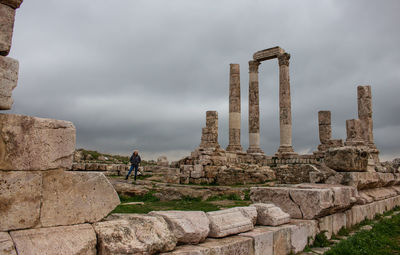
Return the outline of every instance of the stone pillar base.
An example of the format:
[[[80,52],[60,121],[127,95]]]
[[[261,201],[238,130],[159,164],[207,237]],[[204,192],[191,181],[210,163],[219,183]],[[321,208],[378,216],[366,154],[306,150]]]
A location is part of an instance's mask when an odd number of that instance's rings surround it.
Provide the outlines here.
[[[228,148],[227,146],[226,151],[233,152],[242,152],[243,150],[243,149],[241,145],[228,145]]]
[[[299,154],[295,153],[292,146],[285,146],[281,145],[278,150],[276,154],[275,154],[276,156],[283,155],[297,155]]]
[[[256,154],[254,153],[259,154],[264,154],[264,152],[259,148],[248,148],[247,153],[252,154]]]

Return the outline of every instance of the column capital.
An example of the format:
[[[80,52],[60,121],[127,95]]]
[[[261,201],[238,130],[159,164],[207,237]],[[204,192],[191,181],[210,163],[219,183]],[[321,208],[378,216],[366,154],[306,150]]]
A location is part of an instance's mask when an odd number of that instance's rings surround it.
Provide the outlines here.
[[[261,63],[258,61],[254,60],[250,60],[249,63],[249,72],[258,73],[258,68]]]
[[[278,57],[279,66],[284,65],[289,66],[289,64],[290,54],[288,53],[282,53],[284,54],[280,54]]]

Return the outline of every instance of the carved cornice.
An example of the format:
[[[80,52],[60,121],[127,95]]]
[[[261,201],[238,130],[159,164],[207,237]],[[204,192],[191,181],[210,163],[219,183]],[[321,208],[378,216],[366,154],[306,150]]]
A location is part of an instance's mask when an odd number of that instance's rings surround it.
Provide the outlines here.
[[[284,53],[278,56],[278,58],[279,66],[284,65],[289,66],[289,64],[290,54],[288,53]]]
[[[252,61],[249,61],[249,72],[256,73],[258,73],[258,68],[260,64],[260,62],[254,60],[250,60]]]

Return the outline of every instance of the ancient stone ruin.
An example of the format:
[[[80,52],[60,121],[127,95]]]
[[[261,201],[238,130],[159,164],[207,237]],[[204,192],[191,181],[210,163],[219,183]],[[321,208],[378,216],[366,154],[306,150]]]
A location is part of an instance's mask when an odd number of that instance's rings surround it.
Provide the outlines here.
[[[220,254],[231,255],[288,254],[301,252],[319,233],[323,233],[329,238],[343,228],[347,228],[400,205],[400,185],[399,160],[389,163],[379,162],[379,152],[373,141],[372,96],[370,85],[357,87],[358,119],[346,120],[347,137],[344,143],[341,139],[331,139],[331,111],[318,111],[319,136],[320,140],[317,151],[309,155],[300,155],[294,152],[292,145],[292,132],[289,66],[290,55],[278,47],[256,52],[249,64],[249,148],[245,152],[240,142],[241,118],[240,77],[239,64],[231,64],[229,90],[229,145],[225,151],[218,143],[218,114],[215,110],[206,112],[206,125],[202,130],[200,145],[191,155],[177,162],[169,163],[166,157],[159,157],[156,164],[144,167],[143,172],[152,172],[162,183],[158,186],[150,181],[152,188],[158,188],[157,193],[177,193],[177,187],[185,187],[182,193],[187,196],[190,192],[208,195],[241,189],[225,185],[252,184],[250,191],[251,205],[210,212],[194,211],[154,211],[147,214],[109,214],[120,202],[115,189],[121,194],[120,183],[113,181],[113,186],[105,175],[125,175],[128,165],[117,161],[103,163],[92,162],[75,151],[75,128],[72,122],[11,114],[0,114],[0,254],[181,254]],[[265,155],[260,147],[259,93],[258,68],[261,61],[278,58],[279,73],[280,144],[276,154],[271,156]],[[4,110],[12,108],[12,90],[16,87],[18,78],[18,61],[7,57],[10,50],[16,9],[21,5],[22,0],[0,0],[0,109]],[[133,193],[143,191],[129,183],[122,182]],[[208,188],[183,184],[219,184]]]

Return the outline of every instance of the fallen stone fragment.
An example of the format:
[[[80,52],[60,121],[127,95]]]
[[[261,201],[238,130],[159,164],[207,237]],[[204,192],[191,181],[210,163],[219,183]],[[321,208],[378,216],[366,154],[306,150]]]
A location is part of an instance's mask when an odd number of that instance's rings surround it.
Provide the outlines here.
[[[253,241],[252,238],[237,236],[231,236],[233,237],[228,237],[220,239],[211,239],[213,238],[206,239],[206,242],[199,244],[201,247],[210,248],[210,254],[227,255],[254,255]]]
[[[169,230],[168,225],[162,217],[136,214],[113,214],[108,217],[108,221],[99,222],[92,224],[97,235],[98,241],[98,254],[102,255],[125,254],[155,254],[161,252],[165,252],[172,251],[175,247],[177,241],[173,233]]]
[[[254,247],[254,255],[273,255],[273,242],[274,232],[271,230],[267,228],[263,227],[256,227],[254,230],[247,232],[239,234],[239,236],[249,237],[253,239]]]
[[[343,147],[338,147],[329,149],[325,154],[325,158],[324,159],[325,163],[328,167],[340,172],[340,171],[347,172],[366,172],[368,165],[369,154],[368,150],[357,147],[349,146],[345,146]]]
[[[2,4],[3,0],[0,3],[0,25],[1,23],[0,30],[0,55],[3,56],[7,56],[9,53],[11,48],[13,32],[16,10],[7,5]]]
[[[234,207],[239,210],[240,210],[243,215],[248,218],[252,221],[253,225],[256,225],[257,221],[257,216],[258,216],[256,207],[248,206],[246,207]]]
[[[19,255],[37,254],[46,255],[51,255],[55,254],[60,255],[79,255],[83,254],[92,255],[96,255],[96,235],[91,225],[87,224],[81,224],[83,225],[66,226],[46,228],[33,229],[16,231],[12,231],[10,234],[14,242]]]
[[[75,150],[75,127],[71,122],[51,119],[46,119],[20,115],[8,114],[0,114],[0,148],[2,148],[0,155],[0,170],[41,170],[64,169],[71,169],[74,150]]]
[[[42,178],[42,172],[26,171],[0,171],[0,231],[5,231],[35,227],[39,222],[39,217],[41,200]]]
[[[174,234],[178,241],[178,243],[191,244],[196,244],[204,241],[207,237],[210,230],[209,225],[209,220],[207,216],[204,212],[200,211],[154,211],[149,213],[149,215],[157,215],[163,217],[168,224],[170,229]]]
[[[17,255],[16,251],[15,250],[14,244],[10,236],[7,232],[0,232],[0,254],[5,255]]]
[[[12,94],[13,89],[17,86],[18,78],[19,65],[18,61],[11,58],[7,57],[0,56],[0,110],[6,110],[11,109],[13,103]],[[0,49],[1,47],[1,37],[5,35],[1,35],[1,25],[0,28]],[[2,9],[0,4],[0,15]],[[0,17],[0,22],[3,17]]]
[[[255,203],[257,204],[252,204],[251,206],[256,208],[257,210],[257,224],[259,225],[272,226],[276,226],[284,224],[289,222],[290,220],[290,215],[284,212],[278,207],[273,204],[259,203]]]
[[[43,180],[42,203],[40,219],[42,226],[46,227],[50,226],[69,225],[89,222],[91,223],[99,221],[108,215],[120,202],[117,194],[113,187],[107,179],[102,173],[90,172],[47,171],[43,173]]]
[[[239,209],[233,208],[218,211],[208,212],[206,213],[210,221],[210,228],[209,237],[224,237],[229,235],[236,234],[248,231],[254,228],[253,224],[250,218],[244,216]]]
[[[0,3],[6,5],[7,5],[13,8],[14,9],[15,9],[19,8],[23,1],[24,0],[0,0]]]

